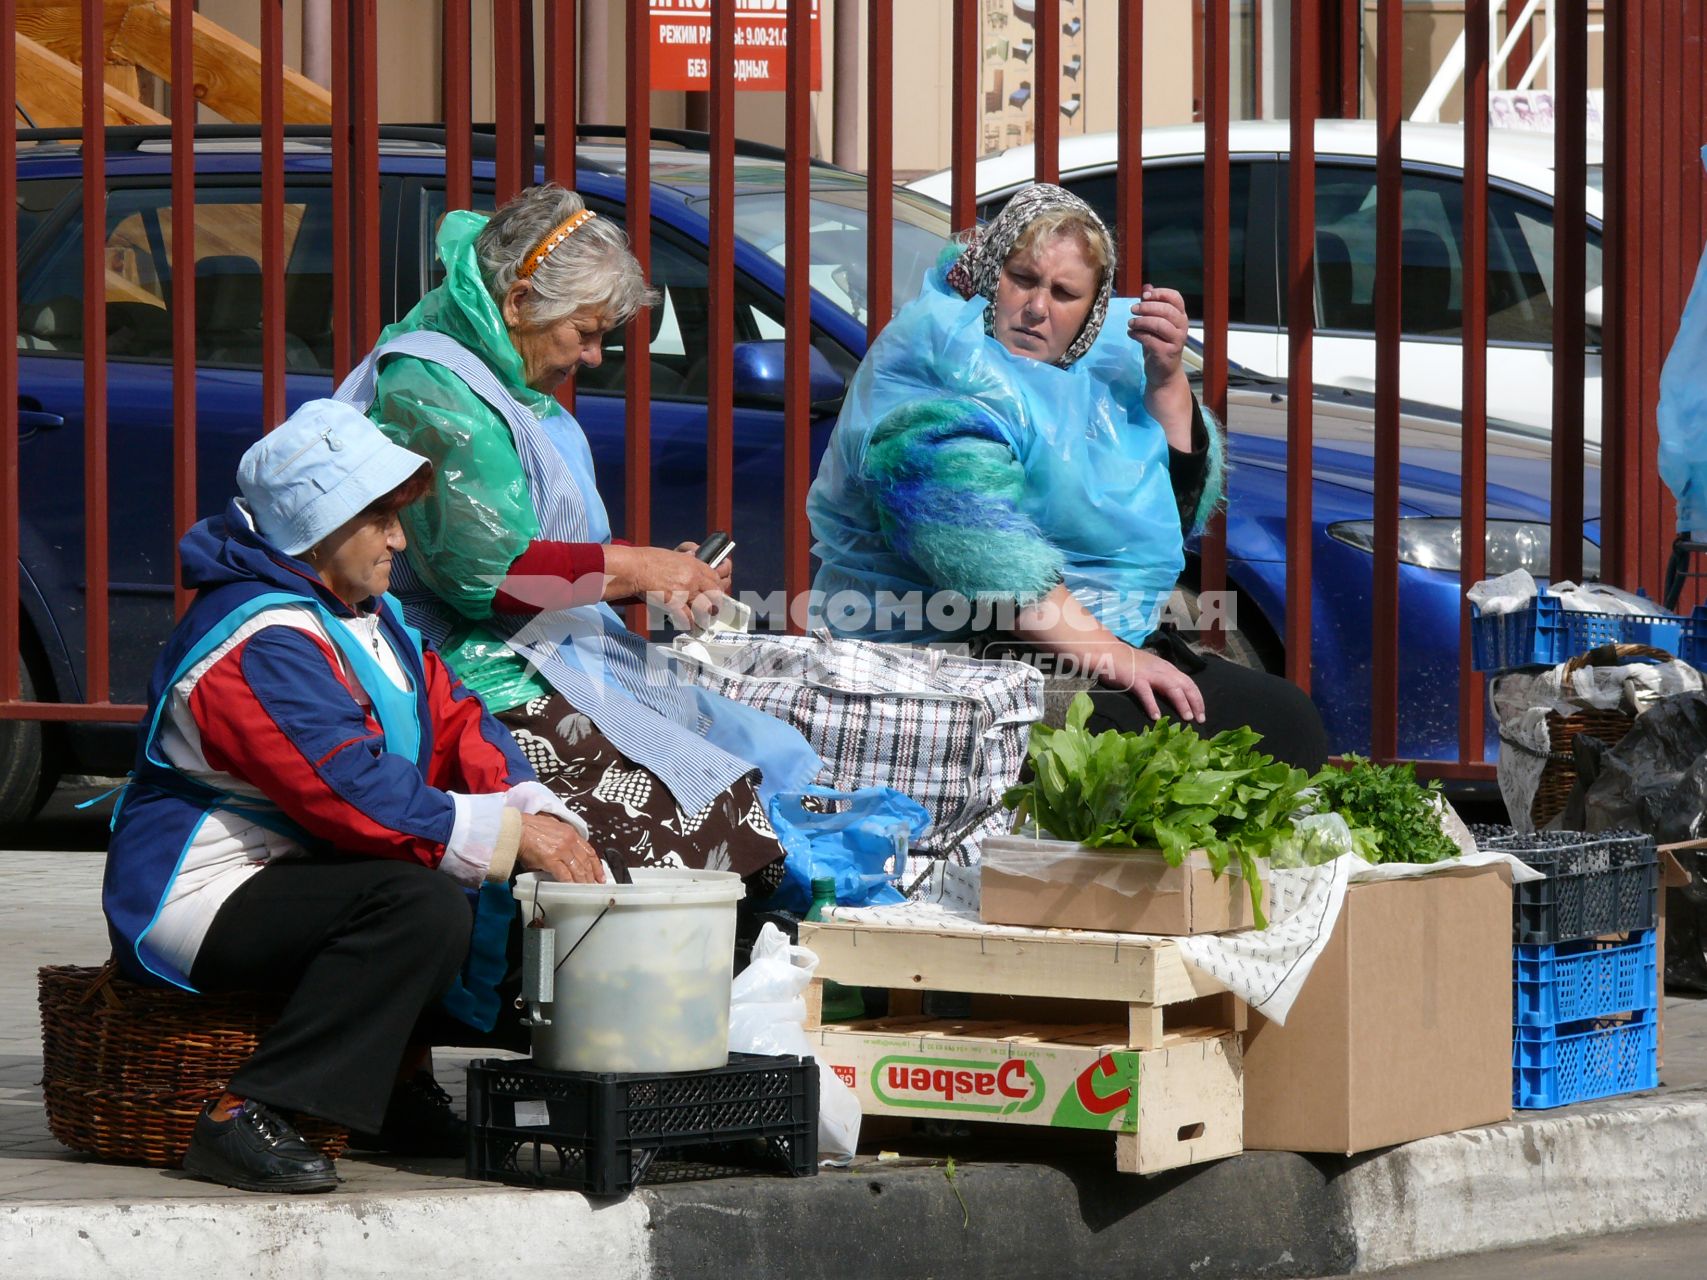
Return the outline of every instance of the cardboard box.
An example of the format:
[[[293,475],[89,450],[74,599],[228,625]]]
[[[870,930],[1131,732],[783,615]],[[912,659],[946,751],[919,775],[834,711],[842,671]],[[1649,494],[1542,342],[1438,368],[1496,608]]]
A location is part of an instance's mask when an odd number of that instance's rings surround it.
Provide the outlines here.
[[[1125,1172],[1149,1172],[1237,1154],[1241,1148],[1243,1102],[1238,1034],[1201,1033],[1172,1036],[1160,1048],[1140,1050],[1127,1047],[1116,1028],[981,1028],[978,1023],[894,1020],[809,1031],[814,1053],[856,1092],[866,1116],[944,1118],[1116,1133],[1118,1166]]]
[[[1255,927],[1247,882],[1231,874],[1215,877],[1203,853],[1192,854],[1181,867],[1171,867],[1159,851],[1087,848],[1070,842],[1001,835],[986,841],[981,859],[981,915],[987,923],[1163,935],[1214,933]],[[1261,899],[1270,901],[1265,863]]]
[[[1334,932],[1282,1027],[1252,1013],[1245,1046],[1246,1148],[1349,1154],[1504,1120],[1512,1114],[1512,894],[1508,868],[1499,865],[1351,885]]]

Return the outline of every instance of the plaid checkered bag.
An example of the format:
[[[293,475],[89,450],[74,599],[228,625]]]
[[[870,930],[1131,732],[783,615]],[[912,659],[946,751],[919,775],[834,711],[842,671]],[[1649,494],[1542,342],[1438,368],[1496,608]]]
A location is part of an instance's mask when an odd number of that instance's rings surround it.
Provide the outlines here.
[[[890,786],[913,798],[931,814],[932,823],[911,853],[952,859],[965,866],[975,862],[985,837],[1008,826],[1000,797],[1019,777],[1031,729],[1043,710],[1043,678],[1035,669],[1015,661],[974,659],[937,649],[832,638],[827,633],[799,636],[724,632],[707,642],[678,638],[671,653],[682,678],[778,717],[798,729],[826,762],[817,782],[846,792],[869,786]]]

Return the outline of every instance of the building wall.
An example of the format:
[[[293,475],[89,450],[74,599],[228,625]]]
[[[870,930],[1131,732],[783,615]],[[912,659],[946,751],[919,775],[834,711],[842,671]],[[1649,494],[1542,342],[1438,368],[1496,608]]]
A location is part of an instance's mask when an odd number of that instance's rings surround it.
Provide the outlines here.
[[[896,0],[893,39],[895,83],[894,166],[902,173],[927,173],[947,164],[950,141],[953,36],[951,7],[946,0]],[[380,117],[386,122],[421,122],[441,119],[442,0],[378,0],[381,56]],[[1146,5],[1144,112],[1147,124],[1177,123],[1192,118],[1192,4],[1187,0]],[[1082,13],[1083,29],[1076,42],[1063,39],[1062,48],[1082,49],[1085,61],[1076,85],[1070,79],[1064,98],[1081,92],[1085,106],[1063,132],[1112,130],[1116,125],[1118,0],[1081,0],[1062,6],[1064,20]],[[849,88],[859,112],[858,148],[862,158],[866,144],[864,0],[822,0],[823,92],[813,95],[814,155],[829,157],[836,98],[833,37],[836,5],[850,3],[861,7],[859,77]],[[602,63],[606,92],[597,100],[582,99],[582,117],[589,122],[620,122],[624,113],[626,48],[623,0],[581,0],[582,11],[603,5],[607,39],[595,55]],[[474,116],[480,121],[494,118],[491,5],[473,0],[471,54]],[[784,101],[781,93],[737,93],[736,135],[781,145],[784,131]],[[200,0],[203,15],[255,44],[259,42],[259,15],[253,0]],[[681,127],[689,117],[685,94],[653,93],[652,120],[658,127]],[[301,68],[302,0],[284,0],[286,61]],[[545,70],[541,59],[535,70],[535,100],[543,111]],[[536,46],[543,44],[543,3],[535,3]],[[1012,0],[984,0],[983,7],[1012,12]]]
[[[894,165],[900,176],[928,173],[949,163],[954,24],[949,0],[894,0]],[[381,49],[380,114],[388,122],[421,122],[441,119],[442,0],[378,0]],[[1162,0],[1145,5],[1143,115],[1149,125],[1186,123],[1194,117],[1193,29],[1197,0]],[[1080,92],[1083,109],[1062,127],[1063,135],[1114,130],[1118,124],[1117,79],[1119,0],[1076,0],[1061,5],[1063,18],[1082,17],[1082,32],[1061,42],[1064,52],[1083,51],[1080,77],[1064,81],[1062,100]],[[1233,0],[1233,117],[1255,113],[1257,75],[1264,76],[1263,100],[1284,108],[1288,0],[1264,0],[1266,39],[1258,72],[1252,47],[1256,0]],[[1463,27],[1464,0],[1404,0],[1405,65],[1404,108],[1408,115]],[[835,78],[834,31],[837,5],[860,7],[858,80],[847,87],[858,115],[857,156],[862,158],[867,144],[865,0],[821,0],[823,91],[813,96],[813,155],[829,158],[839,87]],[[603,67],[604,95],[582,98],[581,117],[590,122],[621,122],[624,112],[626,45],[624,0],[580,0],[584,25],[602,7],[607,37],[600,49],[585,51]],[[493,84],[507,73],[493,66],[491,3],[473,0],[471,43],[473,110],[477,121],[494,118]],[[739,92],[735,124],[737,136],[778,144],[784,141],[784,94]],[[259,41],[259,16],[254,0],[200,0],[201,13],[254,43]],[[980,0],[981,41],[1001,30],[1011,45],[1026,28],[1013,17],[1013,0]],[[653,93],[652,120],[659,127],[681,127],[691,118],[686,94]],[[287,62],[300,68],[302,0],[284,0]],[[1031,110],[999,112],[998,142],[1014,142],[1008,124],[1022,121],[1029,141]],[[1601,85],[1603,36],[1590,34],[1591,83]],[[1377,0],[1363,0],[1366,49],[1375,44]],[[1441,112],[1445,121],[1462,118],[1462,87],[1454,87]],[[1373,60],[1365,58],[1364,111],[1374,114]],[[535,100],[543,111],[545,67],[536,59]],[[536,48],[543,45],[544,1],[535,2]],[[1004,72],[1003,101],[1021,76],[1012,61]],[[1590,0],[1591,24],[1601,25],[1605,0]],[[986,65],[983,89],[993,87],[993,63]],[[1540,49],[1545,23],[1536,23],[1533,44]],[[992,11],[1006,16],[1001,28],[988,25]],[[1544,68],[1534,87],[1548,87]]]
[[[1464,27],[1464,0],[1404,0],[1403,30],[1405,46],[1402,103],[1402,112],[1407,116],[1417,104]],[[1604,26],[1605,0],[1589,0],[1589,63],[1591,88],[1603,88],[1604,33],[1593,29]],[[1380,0],[1363,0],[1363,36],[1366,50],[1374,49]],[[1440,118],[1444,121],[1460,121],[1463,113],[1463,93],[1461,80],[1443,101]],[[1375,114],[1374,60],[1365,56],[1363,80],[1363,110],[1368,117]],[[1542,4],[1531,27],[1531,46],[1539,57],[1546,34],[1545,8]],[[1490,82],[1492,88],[1516,88],[1524,69],[1511,61],[1502,75]],[[1496,55],[1508,32],[1504,17],[1498,23],[1489,50]],[[1551,82],[1543,63],[1530,87],[1536,89],[1551,89]],[[1506,18],[1521,13],[1525,0],[1506,0]]]

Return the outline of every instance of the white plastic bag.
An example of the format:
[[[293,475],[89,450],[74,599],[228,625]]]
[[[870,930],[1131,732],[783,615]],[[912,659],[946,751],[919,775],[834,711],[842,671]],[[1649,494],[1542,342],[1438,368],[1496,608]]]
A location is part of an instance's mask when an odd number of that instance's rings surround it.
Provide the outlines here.
[[[804,994],[819,961],[809,949],[789,944],[781,930],[767,922],[754,943],[750,965],[733,979],[729,1030],[730,1052],[815,1057],[804,1028],[805,1010]],[[819,1110],[819,1152],[821,1163],[844,1165],[850,1163],[857,1146],[862,1112],[856,1094],[819,1058],[820,1089]]]

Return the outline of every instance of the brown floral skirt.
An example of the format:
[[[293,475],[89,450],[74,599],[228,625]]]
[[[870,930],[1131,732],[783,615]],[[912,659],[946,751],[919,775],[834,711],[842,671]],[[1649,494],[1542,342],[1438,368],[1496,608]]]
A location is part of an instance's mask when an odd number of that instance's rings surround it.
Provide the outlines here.
[[[780,881],[783,852],[755,787],[757,771],[741,778],[697,814],[684,814],[667,787],[649,770],[628,760],[586,716],[555,692],[497,715],[510,730],[541,781],[587,822],[592,842],[599,851],[616,851],[629,867],[664,866],[733,871],[750,881],[750,894],[773,890]]]

